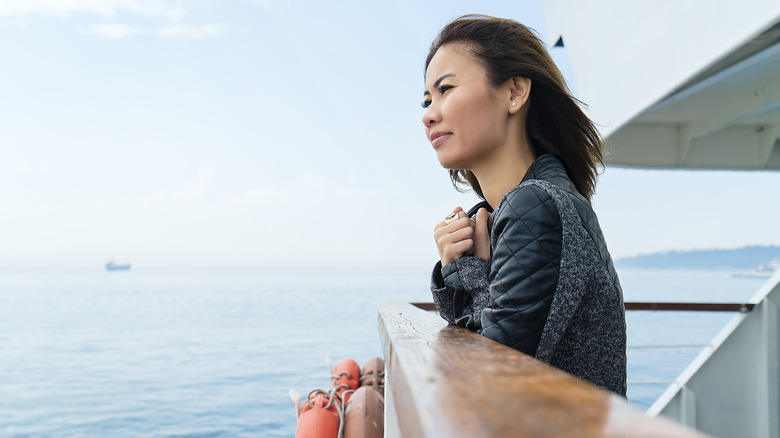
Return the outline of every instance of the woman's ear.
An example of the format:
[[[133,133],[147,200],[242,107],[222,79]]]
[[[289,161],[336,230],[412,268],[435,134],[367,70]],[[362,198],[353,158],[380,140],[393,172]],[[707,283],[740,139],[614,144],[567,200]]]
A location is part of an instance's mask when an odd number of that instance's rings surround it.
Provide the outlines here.
[[[510,114],[515,114],[525,105],[529,98],[532,82],[530,79],[522,77],[515,77],[510,79],[511,83],[510,82],[511,91],[509,107]]]

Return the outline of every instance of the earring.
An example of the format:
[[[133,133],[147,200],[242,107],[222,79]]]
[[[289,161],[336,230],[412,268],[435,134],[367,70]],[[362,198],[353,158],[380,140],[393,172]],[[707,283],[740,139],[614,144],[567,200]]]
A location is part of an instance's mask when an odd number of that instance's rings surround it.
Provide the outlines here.
[[[513,107],[517,105],[517,103],[516,102],[512,102],[512,105]]]

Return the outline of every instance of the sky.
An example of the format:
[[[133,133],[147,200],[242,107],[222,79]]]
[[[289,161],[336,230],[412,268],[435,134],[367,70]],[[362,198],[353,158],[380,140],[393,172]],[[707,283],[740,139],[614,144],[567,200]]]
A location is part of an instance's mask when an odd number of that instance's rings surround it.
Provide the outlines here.
[[[538,1],[463,2],[459,1],[334,2],[255,0],[0,0],[0,268],[29,266],[98,267],[110,259],[140,267],[262,267],[277,266],[428,267],[438,259],[432,235],[434,225],[458,205],[467,208],[478,201],[473,193],[455,192],[422,130],[423,66],[428,47],[440,28],[460,14],[476,12],[516,19],[533,28],[551,45]],[[780,173],[762,172],[656,171],[607,167],[600,178],[593,204],[614,258],[659,251],[780,244],[776,223],[780,207],[775,201]],[[550,49],[576,92],[564,48]]]

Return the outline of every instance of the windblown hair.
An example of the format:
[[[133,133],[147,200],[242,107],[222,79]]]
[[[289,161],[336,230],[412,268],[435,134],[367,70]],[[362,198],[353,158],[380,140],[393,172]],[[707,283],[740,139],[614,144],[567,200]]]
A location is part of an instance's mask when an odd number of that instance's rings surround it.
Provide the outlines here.
[[[489,83],[495,88],[512,77],[528,78],[532,81],[526,123],[527,135],[535,156],[549,153],[561,160],[569,177],[579,192],[588,200],[594,192],[599,165],[603,166],[603,139],[591,120],[586,116],[580,106],[585,104],[572,96],[561,73],[550,56],[538,35],[532,30],[517,21],[481,15],[466,15],[453,20],[444,27],[432,44],[425,65],[425,72],[439,48],[450,43],[467,43],[473,57],[485,67]],[[450,176],[454,186],[460,190],[459,184],[469,185],[480,198],[484,198],[479,182],[471,171],[450,169]]]

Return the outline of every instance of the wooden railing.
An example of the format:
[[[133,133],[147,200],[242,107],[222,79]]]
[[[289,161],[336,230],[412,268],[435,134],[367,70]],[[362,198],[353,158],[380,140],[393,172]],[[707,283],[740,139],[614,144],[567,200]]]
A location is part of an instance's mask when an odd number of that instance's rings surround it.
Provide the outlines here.
[[[409,303],[387,303],[379,311],[379,331],[387,367],[385,397],[386,417],[386,437],[445,437],[449,438],[466,437],[676,437],[683,438],[702,437],[699,433],[659,418],[651,418],[629,404],[621,397],[600,389],[524,354],[462,328],[449,325],[435,314],[420,309]]]

